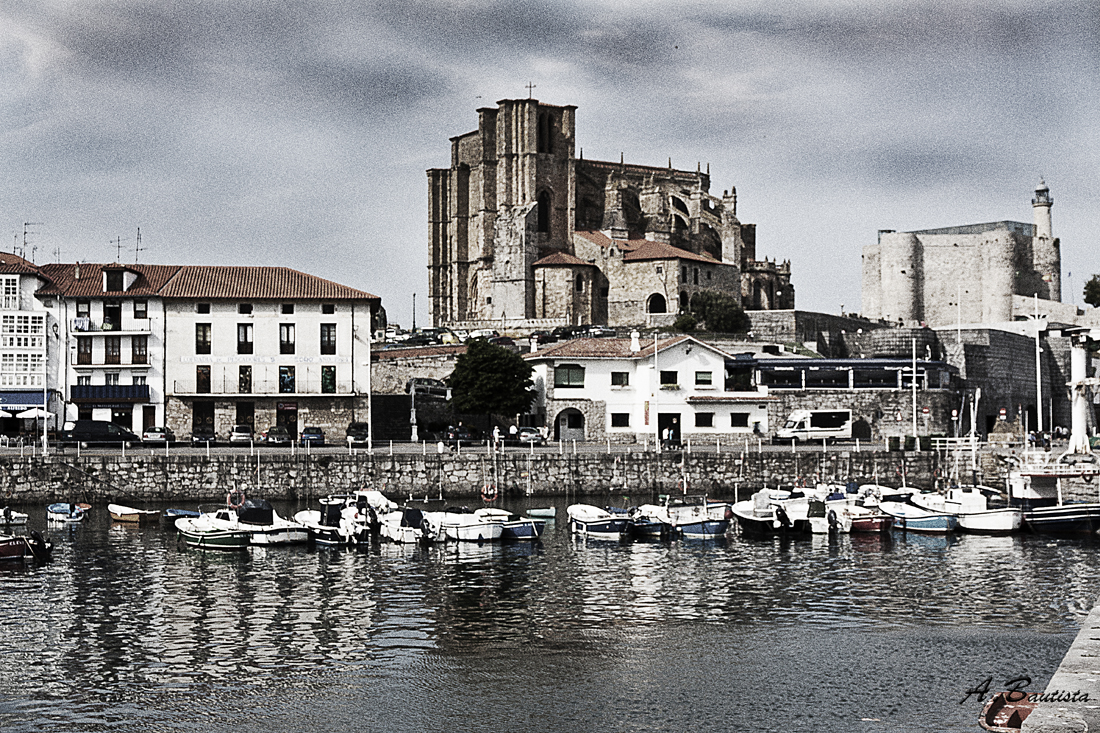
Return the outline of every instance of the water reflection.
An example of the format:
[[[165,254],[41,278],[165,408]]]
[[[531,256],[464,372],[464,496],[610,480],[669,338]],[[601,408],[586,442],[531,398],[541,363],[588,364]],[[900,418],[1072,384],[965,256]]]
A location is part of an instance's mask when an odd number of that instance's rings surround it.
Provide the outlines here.
[[[886,676],[880,660],[951,656],[961,643],[972,659],[1014,654],[1015,664],[1049,675],[1100,588],[1100,563],[1090,542],[1030,537],[856,535],[827,538],[624,543],[572,538],[566,525],[549,524],[542,543],[380,546],[363,549],[253,548],[244,554],[189,550],[164,528],[113,524],[96,510],[85,524],[50,530],[57,546],[52,564],[0,564],[0,600],[19,623],[0,636],[0,672],[5,680],[20,679],[19,688],[0,687],[0,722],[5,730],[104,729],[121,720],[167,729],[188,718],[196,700],[213,709],[232,708],[251,692],[293,710],[342,695],[337,679],[352,672],[382,698],[413,689],[429,697],[464,692],[483,674],[502,687],[500,705],[535,694],[547,706],[567,675],[572,698],[556,701],[612,728],[627,729],[587,702],[601,695],[644,711],[653,694],[679,694],[679,702],[657,704],[657,728],[690,723],[691,695],[683,680],[711,681],[734,674],[722,662],[736,659],[743,669],[792,680],[809,673],[806,664],[844,665],[846,675],[863,687]],[[843,697],[882,715],[901,715],[920,698],[884,703],[846,687]],[[971,675],[970,661],[959,661],[926,681],[952,700],[958,679]],[[754,694],[749,677],[722,693],[749,706]],[[793,634],[804,658],[789,658],[770,645]],[[1026,631],[1028,648],[995,640]],[[831,651],[837,638],[859,648]],[[827,730],[850,730],[852,721],[845,718]],[[250,729],[245,715],[229,727]],[[981,628],[989,639],[966,638]]]

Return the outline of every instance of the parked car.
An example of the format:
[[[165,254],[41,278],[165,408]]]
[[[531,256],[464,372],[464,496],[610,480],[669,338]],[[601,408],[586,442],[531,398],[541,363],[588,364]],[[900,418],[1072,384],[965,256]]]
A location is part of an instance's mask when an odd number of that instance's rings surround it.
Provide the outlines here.
[[[547,331],[535,331],[529,336],[530,340],[538,344],[546,344],[556,342],[557,338],[551,333]]]
[[[264,442],[270,444],[289,444],[293,442],[292,437],[287,428],[283,426],[271,426],[264,434]]]
[[[138,444],[142,441],[137,435],[124,427],[108,421],[90,420],[77,420],[61,432],[59,439],[62,444],[92,445],[99,444],[127,445]]]
[[[617,334],[615,330],[605,326],[595,325],[588,328],[585,334],[588,337],[615,337]]]
[[[359,445],[367,445],[369,442],[370,431],[368,422],[350,422],[346,431],[346,442],[350,445],[354,446]]]
[[[461,425],[457,427],[450,427],[444,432],[443,442],[453,449],[461,445],[479,445],[483,440],[479,430]]]
[[[507,336],[497,336],[488,339],[488,343],[495,345],[502,346],[514,346],[515,344],[514,340]]]
[[[142,441],[145,443],[172,443],[176,441],[176,437],[173,431],[166,427],[149,427],[142,433]]]
[[[534,427],[522,427],[518,429],[517,440],[520,445],[545,445],[545,439],[540,431]]]
[[[299,436],[299,444],[303,446],[307,445],[320,446],[325,445],[325,438],[323,430],[319,427],[313,426],[304,427]]]
[[[191,441],[194,444],[213,444],[217,442],[217,436],[212,427],[206,426],[200,426],[192,428]]]
[[[407,380],[405,387],[406,393],[412,393],[414,387],[418,396],[438,397],[444,399],[448,397],[448,389],[444,382],[438,379],[421,377],[415,377]]]
[[[229,436],[229,443],[249,443],[253,441],[253,431],[251,426],[247,424],[240,424],[234,426]]]

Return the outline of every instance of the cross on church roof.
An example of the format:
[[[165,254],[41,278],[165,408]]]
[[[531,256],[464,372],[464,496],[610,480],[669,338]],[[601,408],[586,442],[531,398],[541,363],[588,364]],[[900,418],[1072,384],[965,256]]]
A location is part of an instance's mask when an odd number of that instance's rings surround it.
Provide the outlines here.
[[[531,99],[532,97],[532,90],[537,86],[532,83],[529,82],[526,86],[526,87],[528,91],[528,98]]]

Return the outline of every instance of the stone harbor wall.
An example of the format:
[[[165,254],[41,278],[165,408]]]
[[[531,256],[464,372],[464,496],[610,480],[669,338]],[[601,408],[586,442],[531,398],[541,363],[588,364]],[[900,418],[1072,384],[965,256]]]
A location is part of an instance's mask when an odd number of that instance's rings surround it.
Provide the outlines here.
[[[483,453],[390,454],[377,448],[372,456],[361,450],[355,455],[260,454],[259,458],[247,455],[180,455],[90,456],[10,457],[0,460],[0,496],[5,504],[38,503],[50,501],[220,503],[230,488],[271,499],[308,500],[329,494],[364,488],[376,488],[395,500],[418,498],[461,500],[476,499],[487,483],[506,496],[582,497],[587,495],[624,494],[638,499],[681,490],[686,479],[688,491],[723,498],[744,498],[761,486],[857,481],[900,486],[903,469],[907,484],[931,488],[950,470],[935,452],[829,450],[825,452],[719,452],[546,453],[506,452],[493,457]],[[1003,489],[1003,467],[993,456],[986,456],[978,480]],[[1096,500],[1096,486],[1066,487],[1066,496]]]

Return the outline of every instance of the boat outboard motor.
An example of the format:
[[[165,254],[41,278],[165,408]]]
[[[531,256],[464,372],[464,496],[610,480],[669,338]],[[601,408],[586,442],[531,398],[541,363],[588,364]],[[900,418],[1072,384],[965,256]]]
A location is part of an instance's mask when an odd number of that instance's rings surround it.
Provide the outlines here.
[[[790,528],[792,525],[788,515],[782,507],[777,507],[775,511],[775,516],[781,527],[786,528]]]
[[[838,528],[839,522],[837,515],[835,510],[830,509],[827,516],[829,528],[834,531]]]
[[[340,524],[343,505],[340,501],[322,501],[321,506],[321,525],[331,527],[338,527]]]

